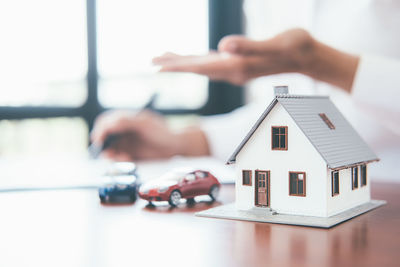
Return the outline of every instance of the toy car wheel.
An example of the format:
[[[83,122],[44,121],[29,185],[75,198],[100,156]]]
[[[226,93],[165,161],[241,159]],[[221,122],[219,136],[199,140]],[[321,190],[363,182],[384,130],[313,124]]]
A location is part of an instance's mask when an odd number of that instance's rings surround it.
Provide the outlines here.
[[[181,197],[182,197],[180,192],[177,190],[176,190],[172,192],[169,199],[169,204],[174,207],[178,205],[180,203]]]
[[[212,201],[215,201],[217,198],[219,194],[219,186],[215,185],[213,185],[210,190],[209,196],[211,197]]]
[[[195,204],[195,199],[193,198],[187,198],[186,202],[188,205],[192,205]]]

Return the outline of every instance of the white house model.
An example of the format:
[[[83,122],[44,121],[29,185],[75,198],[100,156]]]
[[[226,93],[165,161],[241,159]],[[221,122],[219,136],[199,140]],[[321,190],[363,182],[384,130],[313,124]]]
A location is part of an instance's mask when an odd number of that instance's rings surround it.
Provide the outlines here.
[[[368,177],[368,164],[379,159],[377,157],[330,100],[327,96],[307,96],[289,95],[286,87],[275,88],[276,96],[229,159],[228,164],[235,164],[236,180],[236,209],[241,210],[254,210],[258,212],[264,208],[267,213],[272,213],[324,217],[332,216],[370,201],[370,185]]]

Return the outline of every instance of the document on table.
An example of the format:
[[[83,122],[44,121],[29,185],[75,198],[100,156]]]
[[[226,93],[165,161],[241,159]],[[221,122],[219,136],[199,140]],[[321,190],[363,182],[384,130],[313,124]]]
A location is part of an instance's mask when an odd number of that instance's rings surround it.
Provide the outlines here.
[[[95,189],[105,184],[109,180],[103,176],[112,163],[106,160],[94,160],[84,157],[80,158],[60,157],[47,158],[9,158],[0,160],[0,192],[34,190],[66,189],[83,188],[90,188]],[[147,181],[158,177],[164,173],[174,168],[187,167],[211,171],[222,183],[233,183],[234,179],[234,174],[232,166],[226,166],[223,162],[213,158],[207,157],[194,158],[176,157],[174,158],[165,160],[141,162],[137,163],[137,171],[142,181]]]
[[[10,191],[36,190],[78,188],[96,188],[104,184],[104,180],[101,175],[105,173],[107,167],[107,163],[102,161],[95,161],[84,158],[59,157],[31,158],[25,157],[23,158],[4,158],[0,160],[0,192]]]

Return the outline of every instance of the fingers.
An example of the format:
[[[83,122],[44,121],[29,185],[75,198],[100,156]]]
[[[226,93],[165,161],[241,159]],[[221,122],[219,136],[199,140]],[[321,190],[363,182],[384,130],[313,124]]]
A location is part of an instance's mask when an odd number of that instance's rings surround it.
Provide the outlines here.
[[[212,52],[208,53],[210,54],[195,56],[183,56],[169,53],[169,54],[154,58],[153,60],[153,64],[161,66],[161,71],[166,72],[166,71],[181,72],[192,72],[200,74],[203,74],[205,68],[207,68],[211,65],[220,61],[226,59],[226,55],[223,55],[219,53]]]
[[[133,135],[137,134],[142,135],[147,135],[159,128],[165,127],[165,120],[159,115],[153,112],[147,110],[137,113],[129,111],[118,110],[119,111],[106,112],[102,114],[96,119],[94,127],[91,133],[91,140],[96,144],[101,144],[105,141],[106,137],[112,134],[126,134]]]
[[[187,72],[194,73],[206,76],[213,80],[220,80],[229,81],[233,76],[233,72],[237,72],[238,69],[240,69],[240,60],[237,56],[226,53],[218,53],[212,52],[208,54],[201,56],[179,56],[174,58],[170,58],[157,61],[161,67],[161,72]]]
[[[217,49],[221,52],[226,52],[235,54],[252,55],[270,53],[279,48],[276,39],[274,38],[263,41],[257,41],[251,40],[242,36],[235,35],[231,35],[223,38],[220,42]]]
[[[180,55],[169,52],[167,52],[161,56],[155,57],[151,60],[154,65],[158,65],[160,66],[172,64],[172,65],[181,64],[185,64],[186,62],[190,62],[197,61],[198,59],[203,57],[204,56],[194,55]]]
[[[137,136],[133,133],[125,133],[127,134],[120,135],[118,139],[111,143],[109,147],[104,150],[101,155],[104,157],[119,161],[128,161],[135,160],[135,149],[140,142],[137,140]]]
[[[131,143],[127,144],[123,139],[121,142],[118,142],[111,147],[105,150],[101,154],[101,156],[110,159],[117,161],[133,161],[152,160],[171,157],[173,154],[161,147],[149,144],[145,144],[138,142],[139,140],[134,141],[130,139]]]
[[[90,134],[91,141],[96,144],[99,145],[103,143],[107,135],[108,134],[113,130],[114,126],[110,124],[114,124],[113,122],[113,118],[115,115],[114,113],[106,112],[97,117],[94,124],[93,129]],[[110,125],[111,127],[113,129],[110,129]]]
[[[160,56],[156,57],[155,56],[152,60],[152,63],[156,65],[159,65],[165,62],[167,62],[171,60],[177,59],[177,58],[181,57],[181,56],[174,53],[168,52]]]
[[[135,160],[134,157],[133,159],[129,153],[121,152],[117,151],[113,149],[110,149],[103,151],[101,154],[103,157],[117,161],[131,161]]]
[[[140,128],[143,124],[143,120],[133,112],[121,111],[113,111],[101,115],[96,119],[94,127],[91,133],[91,141],[97,144],[102,144],[108,135],[115,134],[127,132],[133,132]]]

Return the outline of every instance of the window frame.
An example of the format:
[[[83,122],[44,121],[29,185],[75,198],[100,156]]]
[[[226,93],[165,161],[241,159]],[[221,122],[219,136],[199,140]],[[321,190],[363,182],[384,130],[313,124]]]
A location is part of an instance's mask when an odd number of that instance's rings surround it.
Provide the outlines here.
[[[98,83],[99,77],[97,67],[97,25],[96,0],[86,0],[86,18],[87,40],[87,58],[88,66],[86,82],[87,82],[87,98],[84,104],[78,107],[30,106],[15,107],[9,106],[0,106],[0,120],[15,120],[35,118],[78,117],[83,118],[86,122],[90,131],[93,126],[95,118],[102,112],[108,109],[101,105],[98,98]],[[216,50],[220,39],[229,34],[242,34],[244,18],[242,10],[243,0],[221,0],[217,1],[209,0],[209,8],[208,12],[209,16],[209,48]],[[208,88],[208,99],[206,104],[202,107],[198,109],[156,109],[155,111],[166,115],[175,114],[191,114],[208,115],[228,112],[244,104],[244,90],[242,86],[237,86],[221,82],[214,82],[210,81]]]
[[[271,126],[271,150],[286,151],[288,150],[288,126]],[[281,128],[284,128],[285,130],[285,135],[284,133],[285,139],[285,147],[283,148],[280,147],[281,143],[280,142],[280,138],[279,139],[279,147],[277,148],[275,148],[273,143],[274,135],[273,130],[276,129],[280,129],[278,130],[279,132]],[[278,133],[277,135],[278,135],[279,137],[283,134]]]
[[[332,171],[331,174],[331,183],[332,197],[336,196],[340,194],[340,178],[339,171]],[[337,193],[335,193],[335,189],[334,191],[335,185],[334,180],[335,178],[335,174],[337,174],[338,185],[337,188]]]
[[[359,167],[357,166],[351,168],[351,176],[352,190],[358,189],[359,187]],[[356,170],[356,178],[355,175],[354,170],[355,172]]]
[[[297,196],[306,197],[306,172],[293,171],[289,171],[289,196]],[[291,174],[297,174],[297,194],[295,194],[291,193],[291,182],[290,177],[291,179]],[[298,184],[299,179],[298,178],[298,174],[303,174],[303,194],[298,194],[299,190],[298,189],[299,185]]]
[[[252,186],[252,171],[250,170],[242,170],[242,185],[245,186]],[[247,185],[245,182],[245,173],[249,173],[249,182]]]
[[[360,164],[360,169],[361,183],[361,187],[367,186],[368,181],[366,180],[368,179],[367,174],[367,166],[366,164],[362,164],[361,166]],[[365,180],[364,178],[365,175]],[[364,171],[363,169],[364,167]]]

